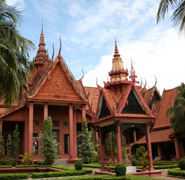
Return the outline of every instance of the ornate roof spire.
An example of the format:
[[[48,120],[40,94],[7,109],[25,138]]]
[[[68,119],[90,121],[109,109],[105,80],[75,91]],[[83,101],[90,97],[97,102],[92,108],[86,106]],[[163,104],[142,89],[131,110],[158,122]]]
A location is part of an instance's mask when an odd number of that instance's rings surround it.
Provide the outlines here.
[[[134,70],[132,60],[131,58],[131,63],[130,76],[129,76],[134,83],[137,77],[135,74],[135,68]]]
[[[42,22],[41,32],[39,46],[39,50],[38,48],[37,54],[35,58],[34,64],[43,64],[44,59],[45,60],[48,60],[47,52],[45,46],[44,36],[43,29],[43,24]]]
[[[112,70],[109,74],[112,83],[113,82],[117,82],[122,81],[127,79],[128,71],[126,70],[124,70],[122,58],[121,58],[119,53],[116,38],[115,41],[115,50],[112,62]]]

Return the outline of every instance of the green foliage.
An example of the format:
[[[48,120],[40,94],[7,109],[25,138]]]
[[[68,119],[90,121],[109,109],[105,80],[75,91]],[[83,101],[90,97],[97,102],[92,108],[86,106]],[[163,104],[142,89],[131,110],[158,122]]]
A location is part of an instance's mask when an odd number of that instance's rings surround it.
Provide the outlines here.
[[[171,19],[173,22],[175,26],[177,26],[180,32],[184,32],[185,28],[185,20],[184,13],[185,5],[185,1],[183,0],[161,0],[159,6],[157,14],[157,23],[162,19],[164,19],[165,15],[168,13],[169,9],[172,9],[173,11],[171,18]]]
[[[14,166],[10,165],[0,165],[0,168],[12,168]]]
[[[147,152],[144,146],[140,146],[140,147],[136,149],[136,156],[138,160],[141,164],[141,165],[143,168],[147,166],[149,162],[148,159],[148,150]]]
[[[12,147],[13,141],[12,143],[12,138],[11,134],[8,134],[6,141],[6,152],[7,156],[11,156],[12,154]]]
[[[33,164],[29,165],[16,165],[16,168],[22,168],[35,167],[51,167],[51,165],[42,165]]]
[[[24,179],[28,179],[29,175],[28,177],[28,174],[24,173],[7,173],[5,174],[0,174],[0,179],[3,180],[15,180]]]
[[[126,166],[123,164],[117,164],[115,168],[116,177],[117,176],[124,176],[126,173]]]
[[[20,136],[19,138],[20,134],[20,133],[18,129],[18,125],[16,123],[15,129],[13,133],[12,139],[13,139],[12,147],[13,147],[12,151],[12,155],[15,156],[17,156],[19,154],[19,150]]]
[[[5,159],[1,159],[0,162],[1,165],[8,165],[15,166],[16,162],[17,161],[13,158],[3,158]]]
[[[0,132],[0,158],[3,154],[4,156],[4,149],[3,142],[4,144],[2,133],[1,129]]]
[[[145,177],[142,179],[138,179],[139,176],[135,178],[136,177],[130,176],[131,177],[124,176],[120,176],[104,175],[98,175],[94,176],[90,175],[92,176],[86,176],[70,177],[59,179],[55,179],[58,180],[154,180],[154,178],[149,178]]]
[[[78,170],[82,170],[83,166],[83,165],[82,161],[78,160],[80,161],[75,162],[75,169]]]
[[[92,170],[65,170],[67,171],[57,172],[53,172],[37,173],[32,173],[32,178],[43,178],[56,177],[71,176],[75,176],[82,175],[91,174],[92,172]]]
[[[26,153],[23,155],[19,155],[19,156],[21,159],[21,163],[24,165],[29,165],[33,164],[33,155],[31,154]]]
[[[44,120],[44,126],[43,128],[44,134],[41,135],[42,145],[42,151],[43,155],[45,158],[45,164],[48,164],[49,165],[53,163],[55,158],[57,157],[57,145],[56,141],[53,140],[52,135],[52,121],[51,117],[49,117]]]
[[[179,165],[175,164],[173,165],[154,165],[154,169],[158,170],[161,169],[170,169],[179,167]],[[140,166],[137,166],[137,169],[141,169],[144,167]],[[145,166],[148,168],[149,168],[149,166]]]
[[[185,84],[181,83],[183,84],[175,90],[177,90],[177,94],[176,98],[172,107],[168,109],[167,114],[167,115],[170,119],[170,123],[172,128],[173,128],[175,133],[180,132],[180,133],[184,133],[185,131]]]
[[[138,160],[134,158],[132,160],[132,166],[137,166],[138,164]]]
[[[173,170],[168,170],[168,175],[176,176],[180,176],[185,177],[185,170],[177,169],[171,169]]]
[[[82,154],[82,159],[83,163],[90,163],[92,159],[93,150],[94,146],[91,140],[91,136],[88,130],[88,128],[87,123],[85,118],[83,118],[82,121],[82,133],[79,134],[79,138],[81,138],[82,142],[81,146],[80,144],[79,147],[81,156]]]
[[[185,158],[181,159],[179,162],[179,166],[181,170],[185,170]]]
[[[17,29],[17,26],[20,22],[21,14],[15,6],[10,6],[6,4],[6,1],[2,0],[0,2],[0,83],[0,99],[4,99],[6,104],[11,104],[18,99],[22,101],[23,93],[27,91],[27,77],[29,73],[30,68],[30,64],[28,52],[34,46],[32,42],[21,36]]]

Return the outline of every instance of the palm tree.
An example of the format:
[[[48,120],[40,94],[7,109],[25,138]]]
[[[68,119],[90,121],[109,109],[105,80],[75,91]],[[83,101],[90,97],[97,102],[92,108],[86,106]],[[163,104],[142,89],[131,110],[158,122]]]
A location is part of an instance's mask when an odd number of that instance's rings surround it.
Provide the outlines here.
[[[180,32],[183,32],[185,29],[185,0],[161,0],[159,6],[157,14],[157,22],[158,24],[161,19],[164,19],[165,16],[168,11],[170,6],[174,9],[172,16],[171,15],[172,21],[173,21],[175,26],[178,26]]]
[[[170,119],[171,126],[174,130],[175,133],[179,132],[181,133],[185,132],[185,85],[183,82],[181,86],[177,88],[177,94],[178,92],[176,99],[175,99],[173,107],[169,108],[167,112],[167,115]]]
[[[19,11],[13,6],[8,6],[5,2],[5,0],[0,0],[0,99],[5,101],[6,104],[11,104],[22,97],[23,93],[27,91],[27,77],[29,73],[30,67],[30,63],[28,59],[29,57],[28,53],[30,49],[34,47],[33,43],[25,38],[21,36],[17,30],[17,24],[19,23],[21,16]]]

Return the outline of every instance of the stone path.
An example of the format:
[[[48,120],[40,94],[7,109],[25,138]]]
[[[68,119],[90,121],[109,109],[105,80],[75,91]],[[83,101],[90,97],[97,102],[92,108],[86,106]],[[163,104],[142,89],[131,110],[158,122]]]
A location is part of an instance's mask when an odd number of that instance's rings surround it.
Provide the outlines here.
[[[167,171],[169,170],[162,170],[162,176],[157,176],[153,178],[159,179],[168,180],[185,180],[183,178],[179,178],[166,175],[168,174]]]

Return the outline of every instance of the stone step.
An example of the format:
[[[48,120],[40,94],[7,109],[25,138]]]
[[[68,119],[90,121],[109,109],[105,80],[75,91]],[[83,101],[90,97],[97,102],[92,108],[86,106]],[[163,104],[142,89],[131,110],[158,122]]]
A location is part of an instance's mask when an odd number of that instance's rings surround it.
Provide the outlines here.
[[[54,164],[62,165],[67,166],[69,166],[68,159],[55,159]]]

